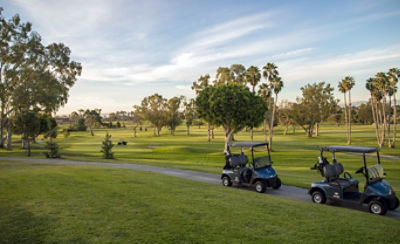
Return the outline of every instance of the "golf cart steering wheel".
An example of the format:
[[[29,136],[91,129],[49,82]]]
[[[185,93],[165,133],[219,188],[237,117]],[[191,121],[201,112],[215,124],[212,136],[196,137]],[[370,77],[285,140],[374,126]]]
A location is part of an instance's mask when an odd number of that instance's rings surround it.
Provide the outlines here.
[[[364,167],[361,167],[355,172],[356,174],[363,173],[364,169]]]
[[[344,172],[344,178],[348,179],[353,177],[351,175],[349,172],[348,172]]]

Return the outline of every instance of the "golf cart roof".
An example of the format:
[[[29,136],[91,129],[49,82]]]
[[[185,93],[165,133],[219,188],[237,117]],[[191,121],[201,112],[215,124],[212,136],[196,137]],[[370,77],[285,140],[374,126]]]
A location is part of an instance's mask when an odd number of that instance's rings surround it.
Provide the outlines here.
[[[230,143],[229,146],[232,147],[251,147],[249,148],[255,147],[267,145],[269,144],[266,142],[233,142],[235,143]]]
[[[370,147],[355,146],[339,145],[333,145],[329,146],[323,147],[322,146],[321,151],[336,152],[350,152],[363,153],[367,153],[378,152],[379,150],[378,148]]]

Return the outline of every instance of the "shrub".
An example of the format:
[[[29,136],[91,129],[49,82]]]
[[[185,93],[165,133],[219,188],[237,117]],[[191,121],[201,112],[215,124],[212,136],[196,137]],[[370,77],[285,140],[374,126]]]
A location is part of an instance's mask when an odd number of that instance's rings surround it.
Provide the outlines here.
[[[114,157],[113,152],[111,152],[112,149],[114,145],[111,140],[111,135],[107,133],[103,142],[102,143],[102,148],[101,152],[103,153],[103,157],[106,159],[113,159]]]
[[[48,158],[60,158],[60,155],[58,150],[59,148],[57,143],[50,140],[51,141],[47,141],[47,143],[45,147],[48,151],[44,153],[47,159]]]

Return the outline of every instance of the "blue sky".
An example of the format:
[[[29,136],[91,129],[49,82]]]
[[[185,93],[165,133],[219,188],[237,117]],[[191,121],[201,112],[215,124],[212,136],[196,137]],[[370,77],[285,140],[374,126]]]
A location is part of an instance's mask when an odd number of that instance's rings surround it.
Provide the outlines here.
[[[239,63],[246,66],[255,65],[261,68],[268,62],[275,62],[285,84],[279,98],[293,101],[300,95],[300,87],[308,83],[323,81],[331,83],[338,98],[343,98],[336,88],[339,81],[349,74],[357,80],[352,96],[353,101],[366,101],[369,95],[364,87],[366,79],[392,67],[400,67],[400,1],[371,0],[366,1],[186,1],[70,0],[7,0],[0,3],[4,10],[3,14],[8,17],[18,12],[23,20],[32,22],[34,30],[40,33],[45,43],[62,42],[71,48],[73,59],[82,63],[84,71],[71,91],[68,104],[59,110],[58,114],[66,114],[81,108],[102,108],[104,112],[123,110],[129,111],[146,96],[158,93],[168,98],[179,95],[194,97],[194,93],[190,89],[191,83],[201,75],[208,73],[214,78],[217,67]]]

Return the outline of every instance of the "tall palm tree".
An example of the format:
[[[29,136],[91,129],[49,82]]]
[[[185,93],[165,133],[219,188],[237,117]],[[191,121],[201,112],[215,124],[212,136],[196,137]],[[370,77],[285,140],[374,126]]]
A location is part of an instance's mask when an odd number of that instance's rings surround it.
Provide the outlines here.
[[[396,138],[397,116],[397,102],[396,97],[397,89],[397,85],[400,75],[400,69],[396,68],[391,68],[388,73],[389,78],[390,82],[390,86],[392,87],[393,91],[393,112],[394,122],[393,129],[393,137],[391,147],[395,147]]]
[[[255,88],[259,82],[261,78],[261,75],[258,67],[254,66],[250,66],[247,70],[246,75],[246,83],[250,84],[252,88],[252,92],[255,93]],[[253,141],[254,128],[252,126],[251,131],[251,141]]]
[[[243,85],[247,84],[246,83],[246,68],[241,64],[232,64],[230,68],[231,74],[232,80],[233,78],[233,83]]]
[[[370,93],[370,100],[372,112],[373,119],[375,126],[376,135],[377,139],[377,144],[380,145],[380,134],[378,125],[377,112],[375,109],[376,103],[374,97],[374,90],[376,89],[374,83],[374,78],[368,78],[366,84],[366,88]]]
[[[275,114],[277,105],[278,97],[278,93],[282,90],[283,86],[283,82],[280,76],[273,76],[270,80],[271,84],[271,88],[273,91],[275,95],[275,97],[273,109],[271,119],[271,126],[269,132],[269,145],[270,149],[272,149],[272,145],[273,127],[273,123],[275,118]]]
[[[383,97],[382,109],[383,123],[383,132],[382,130],[383,135],[381,136],[382,142],[382,146],[384,143],[384,141],[388,132],[388,124],[386,112],[386,97],[388,93],[389,81],[388,77],[387,76],[384,72],[380,72],[376,74],[375,85],[380,91],[382,93]]]
[[[346,91],[346,86],[344,81],[343,79],[340,83],[339,81],[338,88],[339,92],[343,93],[344,97],[344,114],[346,127],[346,131],[347,141],[349,140],[348,121],[347,110],[347,104]]]
[[[266,83],[262,83],[259,88],[258,93],[258,95],[262,98],[264,102],[268,105],[269,102],[271,97],[271,93],[272,93],[270,88],[268,84]],[[264,117],[263,131],[264,129],[264,137],[265,143],[267,140],[267,132],[266,134],[267,120],[266,118],[268,111],[267,109],[265,116]]]
[[[266,81],[269,85],[271,90],[275,90],[275,88],[273,82],[275,76],[276,78],[279,74],[277,67],[274,63],[267,63],[263,68],[263,76],[266,80]],[[274,102],[272,96],[270,96],[269,101],[268,113],[269,125],[269,129],[270,139],[271,137],[272,138],[274,118],[275,108],[277,103],[276,99]],[[273,147],[270,143],[270,149]],[[272,140],[271,139],[268,141],[272,142]]]
[[[351,89],[354,87],[355,83],[354,78],[350,76],[346,76],[344,80],[345,80],[345,87],[347,92],[348,92],[349,99],[349,103],[348,110],[349,108],[348,115],[348,124],[349,136],[347,144],[351,144],[351,132],[352,116],[352,112],[351,95]]]

